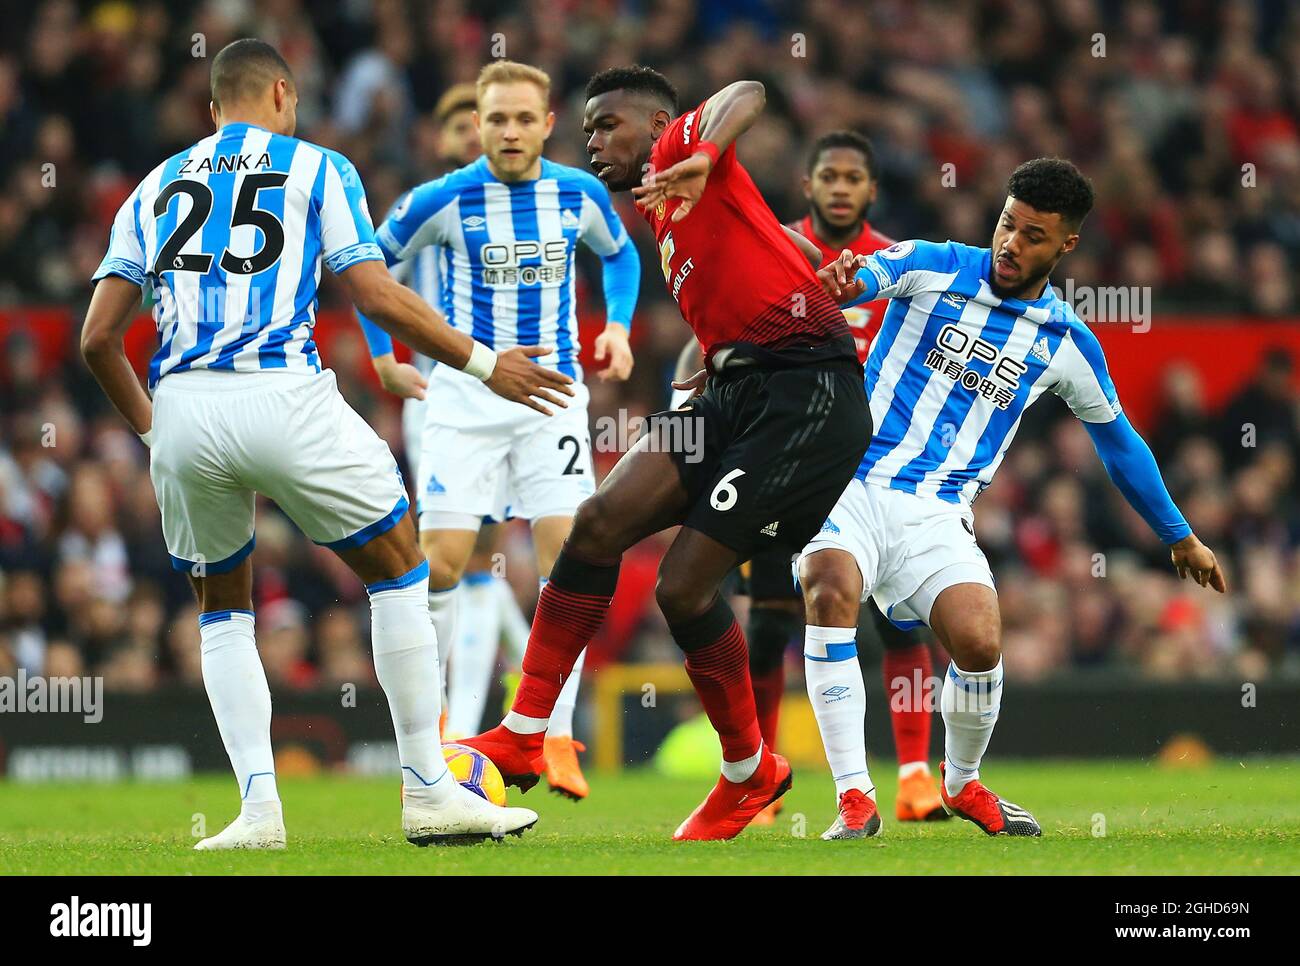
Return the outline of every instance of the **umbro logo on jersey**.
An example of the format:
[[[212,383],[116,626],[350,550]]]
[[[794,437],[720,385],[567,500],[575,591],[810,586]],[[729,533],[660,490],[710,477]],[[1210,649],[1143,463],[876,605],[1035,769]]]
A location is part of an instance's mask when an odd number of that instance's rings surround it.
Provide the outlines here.
[[[773,537],[776,537],[779,525],[779,521],[774,521],[763,527],[761,531],[760,531],[762,535]]]
[[[965,306],[967,300],[966,296],[951,292],[947,292],[942,296],[942,300],[956,308],[961,309]]]
[[[567,229],[576,229],[580,226],[580,222],[570,209],[564,209],[561,214],[560,221],[562,228]]]
[[[466,231],[476,231],[485,230],[486,220],[483,216],[473,215],[461,220]]]
[[[1047,338],[1044,336],[1031,348],[1030,355],[1042,362],[1046,364],[1051,363],[1051,354]]]

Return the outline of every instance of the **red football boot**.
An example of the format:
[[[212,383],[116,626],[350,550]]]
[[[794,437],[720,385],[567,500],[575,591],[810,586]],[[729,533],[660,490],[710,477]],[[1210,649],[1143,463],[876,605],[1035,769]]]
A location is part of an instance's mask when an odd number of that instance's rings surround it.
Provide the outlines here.
[[[674,841],[701,840],[728,840],[738,835],[757,814],[788,791],[792,784],[792,772],[788,763],[782,756],[771,751],[764,745],[759,765],[752,776],[744,782],[734,783],[721,776],[715,787],[706,798],[677,829],[673,836]]]
[[[545,731],[527,735],[513,732],[501,724],[477,736],[460,739],[457,743],[471,747],[485,755],[500,771],[507,787],[516,785],[523,794],[531,789],[539,780],[546,767],[544,748]]]
[[[824,840],[856,839],[876,836],[880,833],[882,821],[874,801],[859,789],[851,788],[840,795],[838,801],[839,806],[837,816],[831,827],[820,836]]]
[[[974,823],[990,836],[1002,834],[1013,836],[1037,837],[1042,835],[1041,828],[1032,815],[1019,806],[1001,799],[976,780],[969,781],[957,796],[949,797],[943,778],[946,763],[940,763],[940,792],[946,809],[952,814]]]

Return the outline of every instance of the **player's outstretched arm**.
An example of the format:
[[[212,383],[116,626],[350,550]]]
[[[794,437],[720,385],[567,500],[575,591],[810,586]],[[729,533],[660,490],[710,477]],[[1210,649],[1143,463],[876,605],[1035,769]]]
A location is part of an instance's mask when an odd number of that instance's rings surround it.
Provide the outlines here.
[[[699,137],[691,156],[661,171],[648,174],[642,185],[632,188],[637,206],[651,208],[671,198],[681,199],[681,203],[674,212],[671,220],[676,223],[686,217],[702,196],[708,176],[720,157],[755,121],[765,107],[765,89],[760,81],[743,80],[732,83],[709,98],[701,111]]]
[[[443,317],[411,290],[396,281],[381,262],[373,260],[354,263],[338,275],[355,306],[365,315],[408,346],[434,359],[475,375],[497,394],[549,415],[551,411],[537,399],[567,408],[564,397],[573,395],[570,377],[535,364],[530,359],[550,353],[550,348],[519,346],[497,353],[448,325]]]
[[[125,353],[123,339],[139,308],[141,291],[138,285],[117,275],[110,275],[101,279],[95,286],[81,335],[80,348],[88,367],[113,404],[135,431],[148,445],[152,424],[152,406],[150,398],[141,385]]]
[[[1226,580],[1212,550],[1199,541],[1170,497],[1150,448],[1122,412],[1112,421],[1099,423],[1084,422],[1105,468],[1126,499],[1170,548],[1172,562],[1181,580],[1190,575],[1201,587],[1211,587],[1221,593],[1226,592]]]
[[[809,262],[815,272],[821,264],[822,258],[821,250],[810,240],[795,230],[783,225],[782,229]]]

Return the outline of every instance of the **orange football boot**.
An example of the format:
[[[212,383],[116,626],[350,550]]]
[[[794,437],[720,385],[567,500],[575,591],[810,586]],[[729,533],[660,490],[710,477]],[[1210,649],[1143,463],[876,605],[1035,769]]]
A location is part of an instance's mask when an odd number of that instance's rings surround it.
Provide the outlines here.
[[[1042,836],[1041,828],[1032,815],[1019,806],[1001,799],[976,780],[969,781],[957,796],[950,798],[942,781],[945,765],[941,762],[940,769],[941,775],[940,788],[944,806],[952,814],[972,822],[991,836],[1000,834],[1033,837]]]
[[[569,736],[547,736],[544,741],[545,775],[551,790],[574,801],[578,801],[588,796],[589,786],[582,772],[578,759],[577,752],[586,750],[585,745]]]
[[[721,776],[715,787],[706,798],[677,829],[672,837],[676,841],[699,840],[727,840],[735,837],[766,807],[781,797],[792,786],[792,772],[788,763],[782,756],[770,751],[764,744],[759,764],[753,775],[744,782],[734,783]]]
[[[927,771],[915,771],[899,781],[899,788],[896,803],[896,818],[900,821],[936,821],[947,820],[950,816],[944,807],[942,799],[933,779]]]
[[[501,724],[477,736],[461,739],[458,743],[476,749],[488,758],[500,771],[506,786],[517,786],[523,794],[529,791],[538,781],[546,768],[544,748],[544,732],[526,735],[513,732]]]

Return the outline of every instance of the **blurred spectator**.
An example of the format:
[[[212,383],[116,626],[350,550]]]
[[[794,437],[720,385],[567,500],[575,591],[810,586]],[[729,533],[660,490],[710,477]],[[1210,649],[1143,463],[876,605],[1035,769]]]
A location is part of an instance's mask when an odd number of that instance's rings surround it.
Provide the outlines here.
[[[986,243],[1012,167],[1035,154],[1071,155],[1096,182],[1099,205],[1056,285],[1149,287],[1157,316],[1171,309],[1292,318],[1300,309],[1300,8],[1293,4],[981,0],[961,5],[815,0],[805,3],[579,3],[230,0],[80,4],[40,0],[7,9],[0,49],[0,316],[53,304],[79,315],[115,209],[156,163],[210,133],[208,60],[226,41],[253,34],[276,44],[297,74],[299,135],[345,152],[358,166],[376,217],[412,184],[440,176],[477,156],[472,82],[481,63],[498,54],[536,62],[552,73],[556,126],[546,153],[566,163],[583,164],[582,89],[591,72],[615,63],[648,62],[672,78],[688,107],[742,75],[765,81],[768,109],[737,149],[780,218],[803,214],[802,158],[817,135],[847,125],[874,138],[881,172],[872,223],[887,235]],[[1163,678],[1238,672],[1255,679],[1300,657],[1300,405],[1292,357],[1279,349],[1224,407],[1212,408],[1196,371],[1173,364],[1158,374],[1163,398],[1149,438],[1177,500],[1224,561],[1235,594],[1213,600],[1176,582],[1160,544],[1109,484],[1084,429],[1056,402],[1036,406],[976,512],[979,537],[999,580],[1008,668],[1020,680],[1081,668],[1118,667]],[[101,673],[113,689],[201,684],[197,613],[186,577],[172,570],[161,536],[145,451],[111,411],[75,354],[75,332],[51,349],[17,324],[0,341],[0,672]],[[308,542],[273,505],[259,501],[254,583],[259,648],[273,689],[372,683],[365,590],[334,555]],[[626,386],[592,383],[592,417],[657,411],[686,329],[659,279],[659,257],[626,198],[616,201],[644,255],[636,372]],[[651,598],[659,540],[630,553],[623,583],[640,597],[621,612],[608,648],[642,658],[677,659]],[[395,402],[378,392],[356,331],[333,339],[326,356],[348,398],[401,453]],[[510,582],[527,609],[537,594],[526,533],[514,526],[504,542]],[[585,278],[580,303],[599,314],[599,287]],[[608,473],[618,453],[596,452],[597,472]]]

